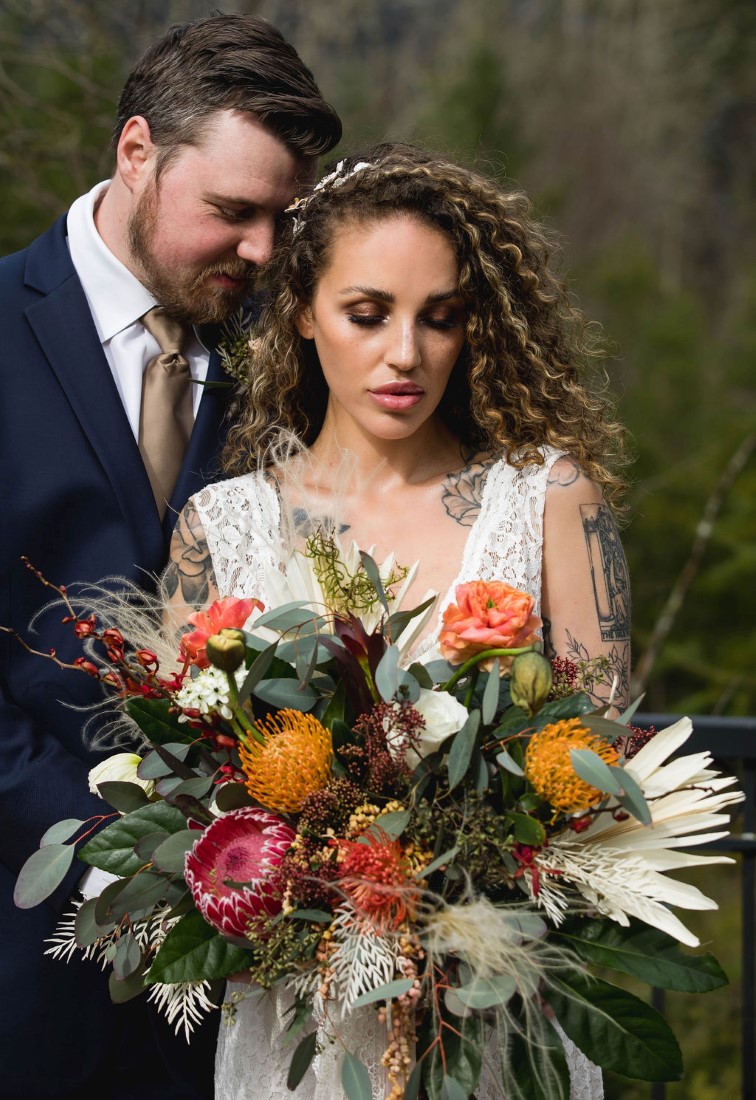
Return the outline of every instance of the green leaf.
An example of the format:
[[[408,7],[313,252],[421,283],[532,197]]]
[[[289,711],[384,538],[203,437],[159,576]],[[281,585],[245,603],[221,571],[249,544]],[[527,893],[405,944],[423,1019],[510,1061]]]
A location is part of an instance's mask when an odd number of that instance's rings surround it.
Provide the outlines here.
[[[459,852],[460,849],[458,845],[444,852],[436,858],[425,868],[417,872],[414,879],[422,879],[428,877],[443,866],[450,863]]]
[[[372,1100],[372,1088],[369,1074],[365,1065],[347,1050],[344,1057],[341,1070],[341,1079],[345,1094],[348,1100]]]
[[[570,973],[569,978],[553,979],[547,996],[559,1022],[568,1036],[589,1058],[604,1069],[653,1082],[680,1080],[683,1068],[680,1049],[668,1024],[658,1012],[639,998],[607,982],[577,973]]]
[[[449,786],[450,791],[454,789],[464,777],[468,769],[480,722],[480,711],[474,710],[470,714],[462,729],[454,736],[449,753],[448,762]]]
[[[154,905],[165,898],[167,882],[163,876],[147,871],[143,871],[129,879],[110,905],[110,911],[115,919],[120,919],[128,915],[133,919],[140,913],[151,910]]]
[[[542,823],[536,818],[528,814],[514,812],[506,814],[506,819],[512,824],[514,836],[519,843],[535,847],[541,846],[546,841],[546,830]]]
[[[40,841],[40,847],[46,846],[52,844],[60,844],[70,839],[79,829],[85,823],[81,820],[77,819],[66,819],[58,822],[50,827],[43,835]]]
[[[185,818],[179,810],[164,801],[153,803],[126,815],[99,832],[85,845],[79,854],[81,859],[91,865],[123,877],[135,874],[144,862],[134,853],[134,846],[140,838],[156,831],[162,831],[167,834],[185,830]]]
[[[611,766],[611,771],[615,773],[622,787],[622,791],[618,797],[620,804],[642,824],[649,825],[653,822],[651,812],[642,790],[631,774],[621,767]]]
[[[413,984],[412,980],[408,979],[398,979],[368,991],[356,998],[353,1003],[353,1007],[358,1007],[380,1001],[388,1001],[396,997],[402,996],[412,988]]]
[[[418,1100],[423,1071],[423,1062],[419,1061],[414,1067],[406,1083],[403,1100]]]
[[[140,779],[157,779],[167,775],[177,775],[183,778],[190,778],[194,773],[183,762],[193,746],[171,742],[157,745],[142,760],[137,768],[137,774]]]
[[[146,976],[146,981],[173,983],[224,978],[249,966],[250,954],[246,949],[232,945],[206,923],[196,910],[188,913],[171,929],[160,947]]]
[[[623,736],[627,734],[627,729],[616,722],[594,714],[583,714],[581,717],[581,724],[591,732],[613,743],[618,736]]]
[[[287,1088],[292,1091],[296,1089],[307,1071],[317,1050],[317,1032],[312,1032],[301,1040],[293,1054],[287,1076]]]
[[[511,755],[508,750],[505,749],[497,754],[496,759],[497,764],[509,772],[519,777],[524,777],[524,771]]]
[[[280,1042],[281,1047],[289,1045],[313,1019],[312,1007],[306,999],[296,997],[294,1003],[288,1011],[294,1016],[288,1025]],[[263,995],[266,991],[260,987],[260,994]]]
[[[411,813],[408,811],[394,811],[381,815],[371,827],[369,828],[379,830],[394,838],[399,838],[411,820]]]
[[[430,690],[434,687],[434,682],[428,672],[427,668],[420,662],[413,662],[407,671],[417,682],[420,687]]]
[[[216,788],[215,801],[219,810],[224,813],[232,809],[253,805],[254,803],[247,789],[243,783],[235,782],[226,782]]]
[[[127,713],[134,720],[150,742],[160,744],[174,742],[187,743],[194,740],[195,732],[187,724],[178,722],[178,714],[169,712],[170,702],[166,700],[131,698],[126,704]]]
[[[298,919],[320,923],[331,923],[333,919],[333,914],[322,910],[306,909],[294,910],[289,915],[289,919]]]
[[[187,829],[170,835],[167,839],[163,839],[153,853],[153,863],[160,871],[183,874],[184,866],[184,857],[201,835],[198,830]]]
[[[544,704],[533,721],[539,728],[556,720],[573,717],[578,717],[594,710],[595,706],[590,697],[584,691],[571,696]]]
[[[593,750],[583,749],[570,749],[570,759],[577,775],[587,783],[603,792],[609,793],[617,796],[622,793],[622,788],[616,776],[607,764]]]
[[[555,1100],[569,1100],[571,1094],[569,1071],[561,1038],[551,1024],[545,1021],[537,1033],[526,1038],[523,1032],[513,1028],[511,1040],[505,1055],[509,1063],[508,1068],[517,1084],[519,1100],[542,1100],[547,1096]]]
[[[391,702],[397,691],[399,684],[398,662],[399,652],[397,646],[391,645],[386,649],[377,666],[375,676],[375,685],[384,702]]]
[[[377,596],[386,614],[390,615],[390,610],[378,567],[376,563],[372,557],[364,551],[360,551],[360,557],[362,566],[367,576],[374,588]]]
[[[293,630],[300,630],[307,625],[314,627],[319,624],[325,624],[325,620],[303,601],[290,601],[265,613],[255,620],[254,627],[265,626],[281,633],[286,633]]]
[[[454,1077],[445,1077],[442,1082],[440,1095],[442,1100],[468,1100],[468,1094],[462,1086]]]
[[[203,798],[212,788],[214,781],[213,776],[195,776],[190,779],[183,780],[173,788],[171,795],[182,794],[187,794],[199,798]]]
[[[73,861],[75,849],[73,845],[68,845],[55,843],[46,845],[32,854],[22,867],[16,882],[13,895],[16,906],[22,909],[32,908],[50,896],[62,882],[69,870]]]
[[[279,678],[275,679],[263,679],[255,686],[254,695],[263,701],[279,709],[292,708],[305,712],[311,709],[319,698],[318,693],[310,686],[301,687],[295,678]]]
[[[490,725],[493,721],[498,707],[500,686],[500,662],[498,658],[493,661],[493,667],[488,674],[481,704],[481,718],[484,725]]]
[[[692,955],[684,952],[676,940],[662,931],[633,921],[627,929],[610,920],[576,920],[551,933],[566,940],[570,946],[584,961],[631,975],[658,988],[683,992],[704,993],[728,984],[727,976],[712,954]]]
[[[97,898],[89,898],[81,905],[76,914],[74,926],[75,939],[78,946],[83,947],[89,946],[115,928],[115,921],[109,921],[104,925],[99,924],[96,919]]]
[[[469,1096],[475,1091],[480,1073],[483,1043],[482,1017],[472,1014],[459,1020],[455,1033],[445,1028],[443,1039],[443,1052],[437,1043],[431,1054],[426,1057],[423,1063],[424,1068],[423,1077],[429,1100],[441,1100],[444,1081],[447,1077],[453,1078],[465,1091],[465,1096]]]
[[[151,862],[155,850],[165,839],[167,835],[163,832],[154,832],[143,837],[135,844],[134,849],[135,853],[143,863]]]
[[[134,998],[144,992],[145,988],[143,969],[140,969],[123,979],[119,979],[114,969],[109,976],[108,984],[109,994],[113,1003],[118,1004],[124,1003]]]
[[[480,978],[471,984],[455,988],[454,992],[463,1005],[469,1009],[480,1010],[507,1003],[516,991],[516,980],[508,975],[500,975],[488,979]]]
[[[138,972],[142,963],[142,952],[138,941],[132,932],[127,932],[120,936],[116,944],[116,950],[113,962],[113,970],[118,979],[123,980]]]
[[[433,596],[416,607],[408,610],[394,612],[388,618],[385,631],[386,636],[393,641],[397,639],[412,620],[425,612],[436,601],[437,597]],[[432,687],[433,682],[425,673],[430,683],[423,683],[421,686]],[[414,675],[413,669],[416,665],[412,665],[409,671]]]
[[[95,902],[94,911],[94,918],[97,924],[101,927],[106,927],[111,924],[116,925],[110,914],[110,906],[113,901],[124,888],[129,879],[119,879],[114,882],[110,883],[102,890],[97,898],[91,899]]]
[[[103,799],[114,809],[123,813],[127,813],[148,804],[149,800],[143,787],[135,783],[116,781],[107,781],[98,784],[98,789]]]
[[[257,685],[264,677],[268,671],[275,655],[279,642],[275,641],[260,652],[253,662],[238,692],[238,699],[240,704],[248,699]]]
[[[635,699],[621,715],[617,719],[617,724],[627,726],[643,700],[644,695],[640,695],[637,699]]]

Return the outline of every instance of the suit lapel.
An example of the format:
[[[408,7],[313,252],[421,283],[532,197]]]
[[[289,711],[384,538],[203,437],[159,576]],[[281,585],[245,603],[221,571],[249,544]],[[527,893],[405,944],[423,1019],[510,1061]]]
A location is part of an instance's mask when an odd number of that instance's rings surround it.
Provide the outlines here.
[[[94,452],[109,479],[125,519],[135,534],[145,561],[160,560],[163,537],[148,478],[90,314],[85,295],[77,277],[73,274],[26,310],[27,318],[54,373]]]

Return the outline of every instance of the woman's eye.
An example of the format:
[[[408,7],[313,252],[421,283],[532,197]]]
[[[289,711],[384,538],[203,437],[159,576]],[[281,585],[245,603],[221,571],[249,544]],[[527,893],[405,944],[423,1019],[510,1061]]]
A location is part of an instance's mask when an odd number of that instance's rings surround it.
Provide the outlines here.
[[[383,319],[382,315],[370,314],[363,314],[351,313],[347,315],[350,322],[361,326],[372,327],[380,324]]]
[[[425,318],[423,323],[434,329],[441,330],[449,330],[455,328],[461,323],[459,318],[455,316],[431,316]]]

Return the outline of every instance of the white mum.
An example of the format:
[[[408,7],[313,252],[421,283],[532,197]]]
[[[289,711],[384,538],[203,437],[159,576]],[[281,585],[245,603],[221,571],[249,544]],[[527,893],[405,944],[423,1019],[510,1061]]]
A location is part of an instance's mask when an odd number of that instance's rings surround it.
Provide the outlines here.
[[[201,671],[194,677],[185,681],[181,689],[176,693],[175,700],[178,706],[185,710],[189,709],[198,711],[204,715],[218,714],[229,721],[233,716],[231,705],[229,684],[227,674],[221,670],[212,666]],[[241,685],[248,671],[243,665],[235,674],[237,684]],[[190,720],[183,713],[179,718],[180,723]]]

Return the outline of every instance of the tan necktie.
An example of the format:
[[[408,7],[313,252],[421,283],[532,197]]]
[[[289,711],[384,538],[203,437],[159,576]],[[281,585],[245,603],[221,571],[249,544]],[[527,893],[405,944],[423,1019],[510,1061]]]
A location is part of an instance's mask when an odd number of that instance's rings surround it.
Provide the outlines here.
[[[167,315],[163,307],[157,306],[146,313],[141,319],[148,332],[156,339],[161,351],[149,361],[144,371],[139,432],[139,447],[152,487],[160,516],[164,515],[182,464],[193,426],[193,407],[190,366],[182,352],[188,334],[182,325]]]

